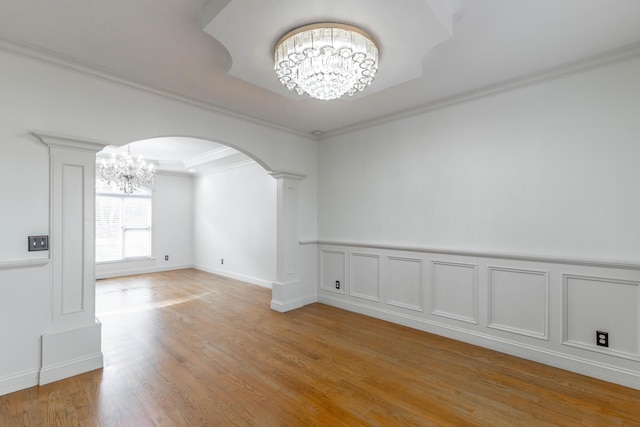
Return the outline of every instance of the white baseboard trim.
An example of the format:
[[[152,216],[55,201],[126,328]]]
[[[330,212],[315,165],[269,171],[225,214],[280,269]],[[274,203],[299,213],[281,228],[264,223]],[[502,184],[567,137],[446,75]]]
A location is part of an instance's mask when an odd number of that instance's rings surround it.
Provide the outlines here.
[[[508,354],[569,371],[640,390],[640,372],[633,371],[602,363],[525,344],[467,330],[417,317],[327,296],[319,295],[318,302],[346,310],[398,324],[442,336]]]
[[[95,354],[56,365],[44,367],[40,370],[39,377],[39,384],[42,385],[46,384],[98,369],[103,368],[103,354],[101,352]]]
[[[138,268],[124,269],[100,273],[96,273],[96,279],[105,279],[109,278],[120,277],[143,274],[155,273],[167,271],[179,270],[183,269],[194,268],[194,266],[189,264],[190,265],[181,265],[159,266],[150,267],[142,268]]]
[[[0,378],[0,396],[2,396],[11,393],[38,385],[39,375],[39,370],[34,370],[24,371],[8,377]]]
[[[309,304],[315,303],[319,301],[316,295],[308,296],[288,301],[284,301],[271,300],[271,309],[282,313],[297,309]]]
[[[239,273],[231,272],[223,270],[218,269],[203,265],[197,264],[192,267],[205,272],[206,272],[233,279],[256,285],[265,288],[272,289],[272,282]]]

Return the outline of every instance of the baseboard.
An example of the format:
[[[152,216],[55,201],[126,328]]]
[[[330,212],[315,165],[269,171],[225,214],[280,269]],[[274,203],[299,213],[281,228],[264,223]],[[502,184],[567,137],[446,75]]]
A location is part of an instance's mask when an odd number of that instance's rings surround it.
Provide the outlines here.
[[[103,356],[102,352],[79,359],[73,360],[53,366],[49,366],[40,370],[39,377],[39,384],[43,385],[63,379],[91,371],[103,368]]]
[[[2,396],[11,393],[38,385],[39,375],[38,369],[34,370],[24,371],[8,377],[0,378],[0,396]]]
[[[203,265],[196,264],[192,267],[205,272],[214,274],[232,279],[241,281],[252,284],[262,287],[270,289],[272,288],[272,282],[249,276],[239,273],[232,272],[226,271]]]
[[[317,296],[313,295],[287,301],[283,301],[271,300],[271,309],[282,313],[297,309],[309,304],[313,303],[318,302]]]
[[[118,277],[130,276],[134,275],[155,273],[167,271],[179,270],[183,269],[194,268],[194,266],[190,264],[188,265],[183,265],[156,266],[152,267],[138,268],[124,269],[100,273],[96,273],[96,279],[104,279]]]
[[[318,296],[318,302],[346,310],[398,324],[493,350],[591,377],[640,390],[640,373],[603,363],[520,343],[432,321],[426,319],[399,313],[327,296]]]

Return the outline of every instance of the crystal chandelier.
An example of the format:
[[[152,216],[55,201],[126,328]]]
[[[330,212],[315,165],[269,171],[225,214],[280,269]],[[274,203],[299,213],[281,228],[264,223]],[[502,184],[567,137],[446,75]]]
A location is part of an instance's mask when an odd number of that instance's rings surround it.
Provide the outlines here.
[[[140,186],[148,186],[152,184],[156,173],[152,165],[147,165],[139,156],[136,160],[131,156],[130,147],[127,147],[127,153],[119,156],[113,156],[109,161],[103,162],[98,166],[102,181],[106,181],[109,186],[113,183],[122,191],[126,194],[131,194],[137,190]]]
[[[294,90],[299,94],[308,93],[311,97],[324,100],[338,99],[345,94],[352,95],[359,91],[363,91],[374,80],[378,66],[378,48],[370,36],[359,28],[343,24],[329,23],[306,25],[287,33],[277,42],[275,50],[275,72],[281,83],[290,90]]]

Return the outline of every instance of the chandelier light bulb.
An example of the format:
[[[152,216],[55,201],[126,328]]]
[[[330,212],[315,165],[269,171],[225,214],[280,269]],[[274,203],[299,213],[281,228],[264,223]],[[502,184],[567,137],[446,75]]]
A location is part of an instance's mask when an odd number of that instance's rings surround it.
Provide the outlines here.
[[[346,94],[351,96],[369,86],[374,79],[378,68],[378,48],[372,38],[363,30],[349,25],[333,23],[322,23],[304,26],[288,33],[281,38],[276,45],[274,56],[275,62],[275,72],[280,82],[290,90],[294,90],[301,95],[305,93],[316,99],[327,100],[337,99]]]

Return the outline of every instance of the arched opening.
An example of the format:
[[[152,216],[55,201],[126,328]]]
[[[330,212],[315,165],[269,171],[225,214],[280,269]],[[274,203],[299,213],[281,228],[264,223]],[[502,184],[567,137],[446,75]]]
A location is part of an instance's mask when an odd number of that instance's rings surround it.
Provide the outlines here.
[[[191,267],[269,288],[277,280],[277,181],[265,162],[243,149],[202,138],[179,136],[164,136],[135,141],[119,147],[109,146],[97,155],[97,161],[130,150],[133,156],[139,156],[158,170],[152,189],[151,249],[148,256],[97,262],[96,267],[96,278],[105,278]],[[105,240],[97,233],[96,242]],[[105,216],[97,212],[97,219]]]

